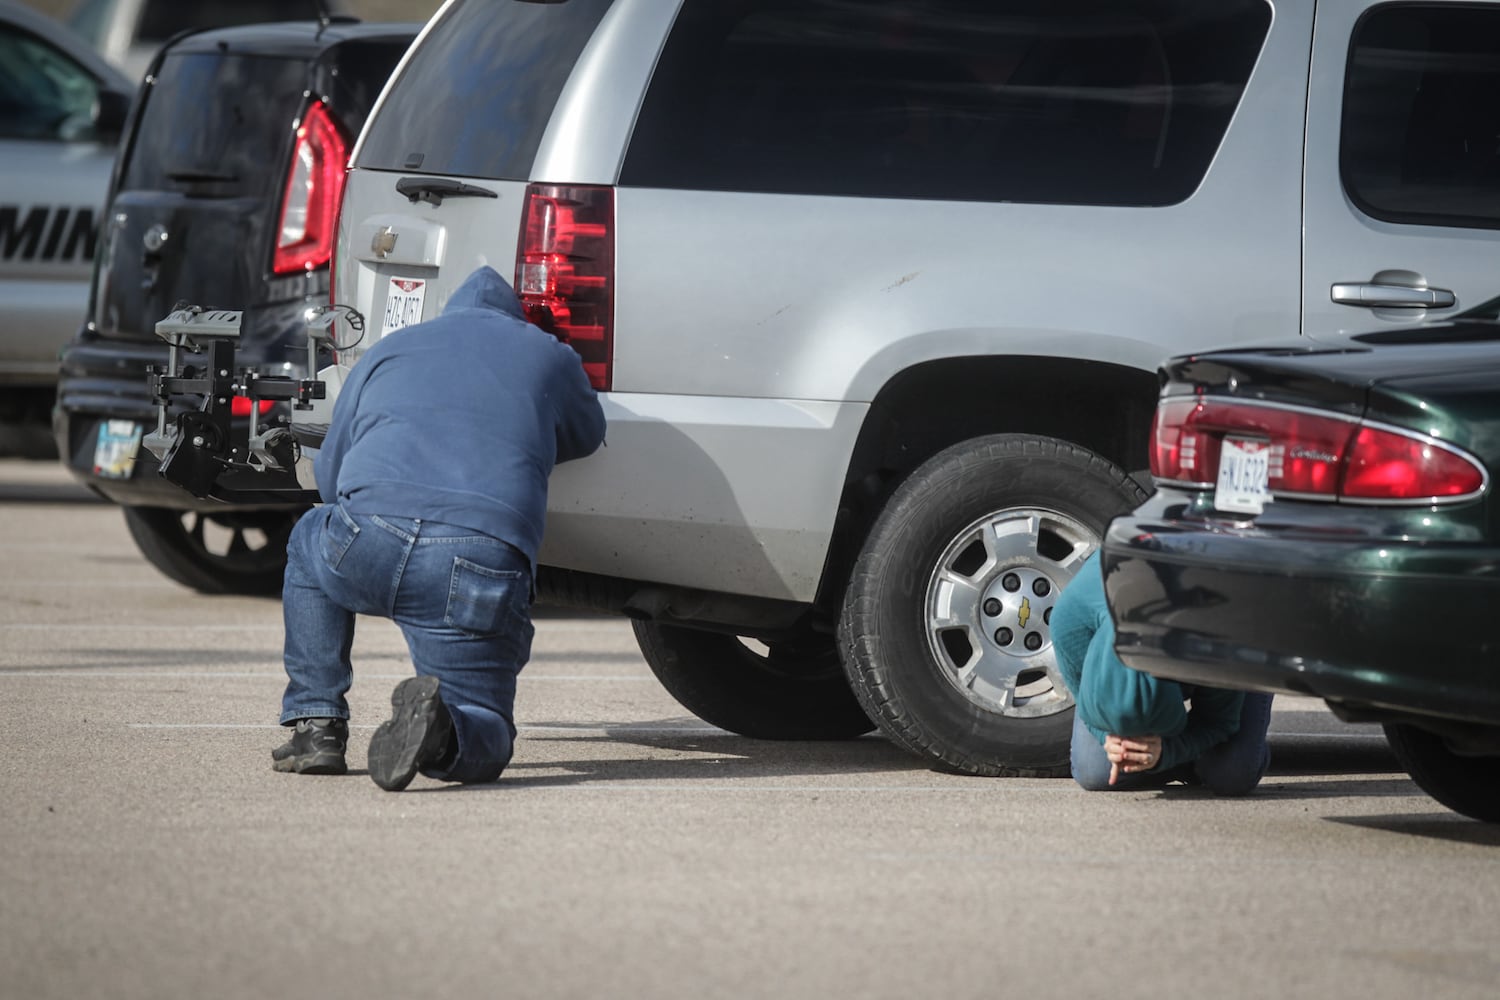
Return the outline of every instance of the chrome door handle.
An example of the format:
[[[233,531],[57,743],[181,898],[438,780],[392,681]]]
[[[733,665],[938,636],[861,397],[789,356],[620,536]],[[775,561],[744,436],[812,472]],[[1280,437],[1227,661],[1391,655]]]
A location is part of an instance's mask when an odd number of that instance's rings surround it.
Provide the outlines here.
[[[1372,283],[1335,283],[1331,289],[1331,300],[1336,303],[1371,308],[1448,308],[1456,304],[1456,297],[1452,291],[1446,289]]]

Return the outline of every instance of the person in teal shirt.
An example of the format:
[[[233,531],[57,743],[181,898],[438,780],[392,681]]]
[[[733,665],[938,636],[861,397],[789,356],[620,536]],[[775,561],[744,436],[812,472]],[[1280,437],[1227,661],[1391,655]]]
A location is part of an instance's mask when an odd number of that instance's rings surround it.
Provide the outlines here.
[[[1077,783],[1089,790],[1127,790],[1156,787],[1175,780],[1203,786],[1218,795],[1241,796],[1253,791],[1269,766],[1268,732],[1272,695],[1223,690],[1164,680],[1125,665],[1114,652],[1114,626],[1105,599],[1099,555],[1095,552],[1065,588],[1052,611],[1050,626],[1059,668],[1076,702],[1070,764]]]

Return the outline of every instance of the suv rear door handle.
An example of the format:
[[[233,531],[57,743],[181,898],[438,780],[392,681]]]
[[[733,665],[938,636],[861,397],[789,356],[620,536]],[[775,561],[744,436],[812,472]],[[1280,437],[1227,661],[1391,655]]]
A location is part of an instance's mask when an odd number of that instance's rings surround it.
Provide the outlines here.
[[[1445,289],[1374,283],[1335,283],[1331,289],[1331,300],[1336,303],[1371,308],[1445,308],[1453,306],[1457,301],[1453,291]]]

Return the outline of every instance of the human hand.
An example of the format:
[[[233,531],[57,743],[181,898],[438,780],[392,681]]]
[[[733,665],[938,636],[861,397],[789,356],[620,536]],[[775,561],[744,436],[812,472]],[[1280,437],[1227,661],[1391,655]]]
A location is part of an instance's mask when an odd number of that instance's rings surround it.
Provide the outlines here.
[[[1161,761],[1162,739],[1159,735],[1151,735],[1135,737],[1125,737],[1109,734],[1105,738],[1104,748],[1111,765],[1109,784],[1114,785],[1121,773],[1133,773],[1151,770]]]

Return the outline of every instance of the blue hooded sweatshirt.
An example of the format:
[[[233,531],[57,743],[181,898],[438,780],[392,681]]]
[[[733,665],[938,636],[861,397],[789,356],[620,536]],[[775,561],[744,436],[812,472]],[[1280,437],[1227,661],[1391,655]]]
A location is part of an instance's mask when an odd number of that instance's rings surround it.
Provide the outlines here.
[[[375,343],[353,367],[335,403],[330,429],[313,466],[322,500],[341,504],[352,513],[419,518],[468,528],[516,546],[534,565],[544,528],[548,478],[555,463],[589,455],[603,442],[605,418],[576,351],[526,321],[513,288],[493,269],[481,266],[452,294],[441,316],[394,332]]]
[[[1164,738],[1159,769],[1165,771],[1194,760],[1238,731],[1245,693],[1180,684],[1133,669],[1122,662],[1114,651],[1115,628],[1105,597],[1099,552],[1095,552],[1081,567],[1052,608],[1050,627],[1059,670],[1074,696],[1078,716],[1101,745],[1107,733],[1125,737],[1158,735]]]

